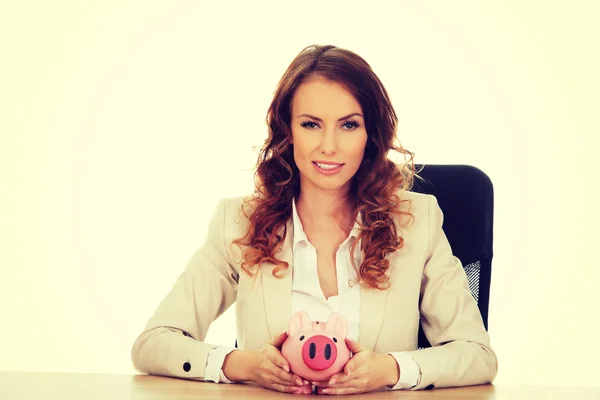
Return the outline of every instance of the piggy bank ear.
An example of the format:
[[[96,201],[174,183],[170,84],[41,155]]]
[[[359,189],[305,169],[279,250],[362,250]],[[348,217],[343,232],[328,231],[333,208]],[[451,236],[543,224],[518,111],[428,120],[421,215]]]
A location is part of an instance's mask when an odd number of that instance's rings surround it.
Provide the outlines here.
[[[292,317],[290,321],[289,328],[289,335],[292,335],[301,330],[310,328],[312,325],[310,318],[307,312],[304,311],[300,311],[295,313]]]
[[[347,330],[348,332],[347,322],[343,316],[337,313],[332,312],[329,317],[327,324],[327,330],[341,336],[345,338],[347,337]]]

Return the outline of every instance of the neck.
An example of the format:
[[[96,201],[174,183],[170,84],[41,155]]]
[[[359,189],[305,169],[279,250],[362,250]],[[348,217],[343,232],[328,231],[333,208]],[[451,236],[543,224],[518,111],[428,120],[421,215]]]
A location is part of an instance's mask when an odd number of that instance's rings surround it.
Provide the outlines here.
[[[344,224],[348,220],[351,210],[347,200],[348,198],[349,189],[329,190],[320,190],[322,189],[304,187],[301,185],[300,195],[296,205],[298,213],[313,220],[320,221],[333,221]]]

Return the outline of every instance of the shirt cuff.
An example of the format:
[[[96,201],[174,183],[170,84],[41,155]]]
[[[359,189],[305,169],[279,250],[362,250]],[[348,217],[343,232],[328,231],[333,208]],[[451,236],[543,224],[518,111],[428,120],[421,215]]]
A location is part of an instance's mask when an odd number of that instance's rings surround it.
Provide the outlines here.
[[[238,349],[234,347],[221,346],[213,349],[208,354],[204,379],[206,381],[218,383],[233,383],[233,381],[230,381],[224,374],[222,370],[223,363],[225,358],[230,352]]]
[[[400,352],[390,352],[389,354],[393,356],[398,364],[400,372],[400,376],[398,382],[392,387],[386,387],[386,390],[409,389],[415,387],[418,383],[421,376],[421,372],[419,366],[413,358],[406,353]]]

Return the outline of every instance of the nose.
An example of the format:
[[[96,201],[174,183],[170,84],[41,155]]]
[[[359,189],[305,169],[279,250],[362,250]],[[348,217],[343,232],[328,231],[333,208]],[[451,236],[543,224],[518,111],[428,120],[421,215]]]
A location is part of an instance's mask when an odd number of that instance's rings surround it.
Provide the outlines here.
[[[332,130],[327,130],[324,134],[321,141],[320,149],[323,154],[332,155],[336,153],[337,146],[337,142],[338,138],[336,136],[336,132]]]
[[[303,362],[311,369],[317,371],[322,371],[327,369],[335,362],[337,355],[337,348],[334,342],[328,337],[321,335],[315,335],[308,340],[303,346],[302,351]]]

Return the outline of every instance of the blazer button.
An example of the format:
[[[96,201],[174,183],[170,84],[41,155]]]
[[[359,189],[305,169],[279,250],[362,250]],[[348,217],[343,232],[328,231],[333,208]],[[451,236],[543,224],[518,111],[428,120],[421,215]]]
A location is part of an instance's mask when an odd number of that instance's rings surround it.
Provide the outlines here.
[[[183,368],[185,372],[189,372],[191,369],[191,364],[189,362],[185,362],[183,365]]]
[[[430,390],[434,388],[435,387],[434,384],[431,384],[427,386],[423,389],[426,390]]]

